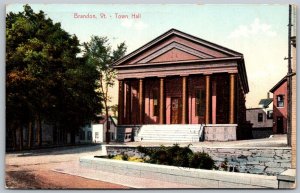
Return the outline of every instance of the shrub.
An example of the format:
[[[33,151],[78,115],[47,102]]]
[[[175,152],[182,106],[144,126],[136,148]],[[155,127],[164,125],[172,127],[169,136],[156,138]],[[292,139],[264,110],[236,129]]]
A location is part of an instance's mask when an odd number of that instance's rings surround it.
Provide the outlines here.
[[[195,168],[205,169],[209,169],[210,170],[214,168],[214,161],[207,153],[203,152],[198,152],[194,154],[193,155],[190,160],[190,167]]]
[[[169,164],[170,162],[169,166],[170,165],[185,167],[189,167],[189,160],[193,153],[189,147],[190,145],[189,146],[181,148],[176,144],[174,145],[167,150],[168,154],[170,157],[171,158]]]
[[[145,154],[146,159],[145,160],[144,158],[145,162],[157,164],[172,165],[174,166],[187,167],[205,169],[211,169],[215,168],[214,161],[207,153],[203,152],[201,152],[193,153],[191,149],[189,148],[191,144],[185,147],[181,147],[177,144],[175,144],[171,147],[160,146],[159,148],[153,149],[140,146],[138,147],[138,151]]]
[[[121,157],[123,161],[128,161],[128,155],[126,154],[122,154]]]

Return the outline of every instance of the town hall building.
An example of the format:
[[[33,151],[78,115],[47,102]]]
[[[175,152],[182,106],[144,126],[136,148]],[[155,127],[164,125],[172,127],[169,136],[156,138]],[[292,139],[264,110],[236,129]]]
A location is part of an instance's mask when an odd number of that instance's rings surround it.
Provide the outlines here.
[[[132,128],[136,139],[144,141],[151,131],[154,136],[165,136],[166,141],[171,141],[172,135],[180,134],[182,136],[189,133],[203,132],[206,140],[222,141],[237,140],[239,136],[243,136],[243,131],[248,125],[246,119],[245,97],[249,90],[243,54],[237,52],[180,31],[175,29],[171,29],[148,43],[122,58],[114,63],[114,67],[117,71],[117,78],[119,82],[118,126],[120,130],[128,128]],[[150,142],[152,137],[148,136]],[[146,134],[143,138],[142,133]],[[151,141],[160,141],[154,139]],[[179,136],[177,136],[179,142]]]

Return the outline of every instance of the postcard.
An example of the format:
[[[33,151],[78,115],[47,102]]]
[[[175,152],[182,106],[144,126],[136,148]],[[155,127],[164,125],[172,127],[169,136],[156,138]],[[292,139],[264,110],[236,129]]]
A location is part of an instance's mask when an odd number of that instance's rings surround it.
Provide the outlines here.
[[[98,4],[7,4],[6,9],[6,139],[5,172],[6,188],[11,189],[215,189],[294,189],[296,184],[296,6],[287,4],[266,5],[260,4]]]

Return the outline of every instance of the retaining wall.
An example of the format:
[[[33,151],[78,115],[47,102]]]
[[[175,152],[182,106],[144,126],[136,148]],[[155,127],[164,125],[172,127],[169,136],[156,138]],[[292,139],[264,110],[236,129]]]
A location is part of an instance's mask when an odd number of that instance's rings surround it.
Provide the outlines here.
[[[215,162],[215,166],[219,167],[227,161],[227,170],[237,171],[243,173],[259,174],[270,175],[277,175],[286,170],[291,168],[291,148],[287,147],[253,147],[249,148],[245,147],[225,148],[225,147],[220,148],[216,147],[214,148],[200,147],[190,146],[191,150],[195,152],[201,152],[203,151],[209,154]],[[103,147],[106,151],[108,155],[115,155],[124,153],[130,156],[142,157],[143,155],[138,151],[136,146],[108,145],[107,145]],[[154,147],[148,147],[151,148],[158,148],[159,146]]]
[[[200,188],[271,188],[275,189],[278,188],[278,182],[276,176],[269,176],[252,174],[240,173],[236,173],[221,171],[206,170],[171,166],[160,165],[144,163],[140,163],[107,159],[103,158],[86,157],[82,157],[80,160],[80,165],[83,167],[91,168],[103,171],[111,172],[115,173],[143,178],[154,179],[183,184],[187,184],[197,186]]]

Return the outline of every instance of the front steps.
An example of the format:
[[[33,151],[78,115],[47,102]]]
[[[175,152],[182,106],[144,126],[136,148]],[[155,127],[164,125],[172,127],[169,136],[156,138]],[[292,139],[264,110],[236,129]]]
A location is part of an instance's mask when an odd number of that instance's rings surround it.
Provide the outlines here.
[[[173,124],[171,125],[143,125],[138,132],[137,136],[135,137],[135,141],[150,142],[199,142],[201,136],[203,132],[203,125],[199,124],[191,124],[187,125],[177,124]]]

